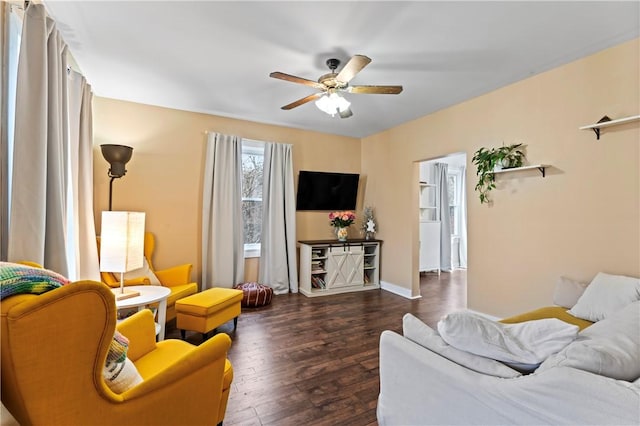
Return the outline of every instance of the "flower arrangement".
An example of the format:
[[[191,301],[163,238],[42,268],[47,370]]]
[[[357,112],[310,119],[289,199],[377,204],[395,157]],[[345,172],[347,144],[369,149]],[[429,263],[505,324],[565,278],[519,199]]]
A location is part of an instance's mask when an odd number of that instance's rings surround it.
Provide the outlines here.
[[[354,212],[350,211],[339,211],[335,212],[331,212],[329,215],[330,224],[334,227],[339,228],[344,228],[349,226],[355,221],[356,217]]]

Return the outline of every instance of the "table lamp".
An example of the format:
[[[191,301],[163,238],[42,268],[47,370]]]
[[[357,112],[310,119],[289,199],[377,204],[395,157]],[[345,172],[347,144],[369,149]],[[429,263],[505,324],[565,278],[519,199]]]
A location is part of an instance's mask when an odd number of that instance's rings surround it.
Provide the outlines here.
[[[143,267],[143,259],[145,212],[103,211],[100,244],[100,272],[120,273],[120,289],[115,292],[116,301],[138,296],[139,292],[124,289],[124,273]]]

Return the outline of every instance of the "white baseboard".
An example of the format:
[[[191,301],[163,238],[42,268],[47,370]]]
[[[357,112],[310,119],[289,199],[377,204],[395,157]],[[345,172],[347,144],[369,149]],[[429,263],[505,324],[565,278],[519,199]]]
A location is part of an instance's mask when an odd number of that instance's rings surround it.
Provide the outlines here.
[[[417,296],[411,296],[411,290],[385,281],[380,281],[381,289],[388,291],[392,293],[412,300],[421,298],[421,295]]]

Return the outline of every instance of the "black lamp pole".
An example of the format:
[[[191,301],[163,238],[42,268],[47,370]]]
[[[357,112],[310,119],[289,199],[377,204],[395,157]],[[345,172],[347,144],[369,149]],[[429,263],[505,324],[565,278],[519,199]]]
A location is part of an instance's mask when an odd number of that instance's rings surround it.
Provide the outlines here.
[[[112,188],[113,182],[116,177],[112,176],[110,177],[109,188],[109,201],[108,210],[111,211],[112,211]]]

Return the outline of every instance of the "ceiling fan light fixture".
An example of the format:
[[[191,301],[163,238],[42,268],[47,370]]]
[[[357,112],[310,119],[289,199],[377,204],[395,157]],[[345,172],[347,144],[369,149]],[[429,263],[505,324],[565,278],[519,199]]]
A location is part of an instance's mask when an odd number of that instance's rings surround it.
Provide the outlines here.
[[[350,105],[350,103],[348,100],[334,92],[324,95],[315,102],[316,106],[322,111],[334,117],[337,113],[341,115],[348,114]]]

